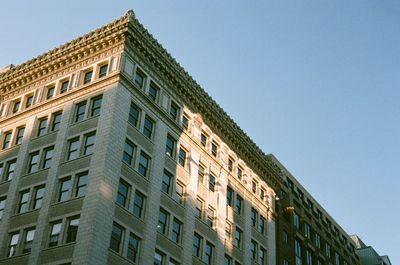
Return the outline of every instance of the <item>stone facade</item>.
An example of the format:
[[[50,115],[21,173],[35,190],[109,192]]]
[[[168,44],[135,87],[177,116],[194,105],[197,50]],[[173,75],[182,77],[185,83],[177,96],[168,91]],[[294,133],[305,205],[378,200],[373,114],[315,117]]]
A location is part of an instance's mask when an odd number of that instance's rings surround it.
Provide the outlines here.
[[[164,264],[276,264],[276,237],[275,190],[279,190],[282,182],[277,164],[260,150],[252,141],[212,99],[195,82],[143,27],[130,10],[126,15],[98,29],[16,67],[11,66],[0,72],[0,178],[0,264],[152,264],[161,258]]]

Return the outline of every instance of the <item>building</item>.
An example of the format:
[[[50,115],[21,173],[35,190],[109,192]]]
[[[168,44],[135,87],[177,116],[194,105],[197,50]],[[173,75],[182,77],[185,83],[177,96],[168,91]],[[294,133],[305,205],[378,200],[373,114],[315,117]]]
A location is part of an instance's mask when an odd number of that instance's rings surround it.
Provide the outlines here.
[[[373,247],[369,246],[368,246],[356,235],[352,235],[351,237],[354,242],[355,242],[356,248],[356,252],[360,259],[361,265],[391,265],[390,259],[387,255],[381,256],[379,255]]]
[[[273,155],[270,155],[272,160],[281,168],[281,176],[284,183],[278,193],[279,200],[276,204],[277,222],[277,230],[276,234],[277,246],[277,264],[290,265],[288,264],[303,265],[360,265],[360,261],[356,251],[356,245],[350,237],[340,226],[290,173]]]
[[[0,75],[0,264],[65,264],[226,264],[230,265],[261,264],[276,264],[276,235],[275,192],[281,185],[280,170],[270,156],[265,155],[252,141],[147,31],[129,10],[123,17],[20,65],[2,68]]]

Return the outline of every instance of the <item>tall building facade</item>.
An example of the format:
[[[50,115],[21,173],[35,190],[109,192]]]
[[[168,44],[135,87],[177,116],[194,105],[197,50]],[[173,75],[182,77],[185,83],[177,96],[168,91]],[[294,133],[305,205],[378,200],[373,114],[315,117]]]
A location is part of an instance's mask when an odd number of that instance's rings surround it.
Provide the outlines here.
[[[0,264],[160,264],[165,265],[188,264],[241,265],[250,264],[271,265],[276,263],[276,231],[275,192],[281,186],[280,169],[272,159],[261,151],[251,140],[139,23],[130,10],[126,15],[100,28],[18,66],[3,68],[0,76]]]

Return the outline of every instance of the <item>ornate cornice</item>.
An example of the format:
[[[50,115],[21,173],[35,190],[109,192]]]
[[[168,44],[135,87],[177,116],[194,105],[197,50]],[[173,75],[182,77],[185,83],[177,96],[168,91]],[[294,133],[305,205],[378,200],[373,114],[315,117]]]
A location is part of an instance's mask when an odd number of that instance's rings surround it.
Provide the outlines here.
[[[57,71],[67,68],[71,65],[108,48],[124,42],[124,34],[127,29],[127,25],[134,15],[133,11],[129,10],[125,15],[108,24],[107,24],[71,41],[32,59],[22,64],[8,70],[0,74],[0,101],[7,93],[17,93],[19,89],[34,82],[39,79],[50,75]]]
[[[233,120],[204,90],[148,31],[143,26],[133,15],[129,24],[129,31],[126,32],[127,45],[132,47],[134,51],[140,53],[141,56],[157,70],[157,74],[161,75],[170,83],[170,87],[192,107],[201,114],[203,118],[217,134],[221,135],[226,143],[230,144],[231,148],[241,155],[244,160],[270,185],[276,190],[279,188],[282,183],[280,176],[280,169],[253,141]]]

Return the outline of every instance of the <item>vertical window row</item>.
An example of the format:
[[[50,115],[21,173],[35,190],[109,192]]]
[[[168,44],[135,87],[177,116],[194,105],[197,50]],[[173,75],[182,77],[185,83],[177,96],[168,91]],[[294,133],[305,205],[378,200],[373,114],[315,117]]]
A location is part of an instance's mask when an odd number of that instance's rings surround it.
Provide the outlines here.
[[[139,236],[132,232],[127,231],[124,227],[114,221],[112,229],[109,248],[117,253],[124,256],[129,260],[135,263],[139,262],[140,254],[141,240],[142,240]],[[125,239],[127,236],[127,246],[124,246]]]
[[[29,153],[28,158],[27,172],[28,174],[37,172],[38,170],[42,169],[46,169],[51,168],[54,151],[54,146],[50,146],[48,147],[47,147],[42,150],[40,150]]]
[[[94,117],[100,115],[100,113],[102,102],[102,95],[100,95],[87,100],[83,101],[76,104],[75,107],[74,116],[73,121],[74,123],[82,121],[88,118]]]
[[[96,131],[95,131],[84,134],[81,138],[81,136],[74,137],[72,138],[67,141],[67,149],[66,160],[73,160],[78,158],[82,156],[89,155],[93,154],[94,147],[96,135]],[[81,140],[82,137],[82,142]]]
[[[151,140],[153,137],[154,132],[155,128],[155,121],[147,114],[143,113],[143,112],[135,103],[131,102],[129,113],[128,121],[132,126],[138,128],[139,130],[141,125],[142,126],[142,132],[144,136]],[[141,123],[141,119],[143,119],[143,125]]]
[[[134,190],[131,185],[126,182],[125,180],[121,179],[120,179],[118,187],[116,202],[116,203],[125,208],[131,211],[133,215],[140,219],[144,218],[146,202],[146,195],[140,191],[138,189]]]
[[[122,161],[130,166],[134,168],[137,168],[137,172],[142,176],[144,177],[148,177],[151,165],[151,157],[143,150],[139,150],[135,144],[127,138],[125,141],[122,158]],[[137,161],[137,166],[136,164]]]

